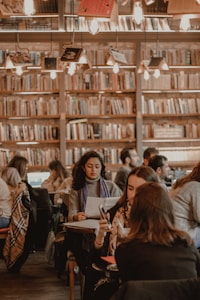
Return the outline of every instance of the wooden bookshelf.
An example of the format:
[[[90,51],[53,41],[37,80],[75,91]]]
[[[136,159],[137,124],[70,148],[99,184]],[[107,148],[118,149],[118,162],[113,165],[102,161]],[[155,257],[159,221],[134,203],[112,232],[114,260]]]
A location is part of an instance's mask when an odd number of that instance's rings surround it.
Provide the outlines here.
[[[175,167],[180,163],[180,167],[187,167],[191,164],[191,168],[195,162],[199,161],[199,152],[200,130],[199,120],[200,112],[200,91],[199,87],[200,81],[199,72],[200,66],[200,62],[197,58],[199,51],[200,43],[183,42],[175,43],[168,45],[164,42],[159,44],[159,56],[165,54],[166,60],[169,65],[169,71],[164,73],[156,80],[152,74],[147,82],[141,77],[141,93],[142,105],[141,103],[142,119],[143,147],[156,146],[163,154],[167,156],[170,162],[170,166]],[[155,49],[155,44],[150,43],[146,47],[146,52],[148,56],[150,50]],[[142,50],[142,56],[145,54]]]
[[[110,170],[115,170],[120,163],[119,157],[121,149],[127,145],[131,145],[137,148],[142,161],[142,155],[145,147],[152,146],[159,148],[161,153],[167,156],[172,167],[184,167],[193,166],[194,162],[199,161],[200,139],[199,119],[200,111],[200,63],[199,59],[200,47],[199,39],[200,25],[199,20],[192,21],[191,29],[186,32],[180,32],[178,22],[167,15],[164,10],[158,17],[155,11],[149,12],[141,26],[136,27],[131,20],[130,12],[120,5],[123,12],[119,17],[119,25],[117,30],[108,22],[100,22],[100,33],[94,37],[88,31],[88,21],[77,17],[75,5],[73,15],[70,6],[71,0],[64,1],[60,0],[58,10],[51,15],[47,14],[34,16],[30,19],[24,16],[12,19],[2,16],[0,23],[0,38],[1,48],[4,52],[8,49],[14,51],[16,44],[16,32],[20,33],[20,46],[28,49],[34,66],[39,68],[27,71],[20,77],[5,70],[0,58],[0,128],[2,132],[17,131],[26,131],[29,138],[12,138],[8,134],[7,138],[1,138],[0,158],[4,165],[17,150],[29,159],[31,168],[45,168],[54,157],[60,158],[69,168],[86,150],[95,149],[102,153]],[[68,75],[67,71],[59,61],[66,43],[72,40],[73,30],[75,34],[75,42],[76,46],[85,48],[92,67],[85,72],[80,71],[72,76]],[[159,79],[155,79],[152,75],[148,81],[144,81],[143,76],[137,73],[137,69],[141,60],[150,57],[150,50],[166,58],[170,70],[162,73]],[[117,47],[124,54],[128,61],[127,66],[122,66],[119,74],[114,74],[111,67],[106,67],[107,50],[111,47]],[[53,54],[58,60],[56,80],[49,80],[50,75],[45,71],[44,58]],[[43,133],[51,131],[52,126],[56,128],[55,138]],[[153,134],[155,127],[157,128],[157,135]],[[34,137],[38,133],[43,136]],[[168,131],[171,135],[165,136]],[[103,136],[102,130],[106,132]]]

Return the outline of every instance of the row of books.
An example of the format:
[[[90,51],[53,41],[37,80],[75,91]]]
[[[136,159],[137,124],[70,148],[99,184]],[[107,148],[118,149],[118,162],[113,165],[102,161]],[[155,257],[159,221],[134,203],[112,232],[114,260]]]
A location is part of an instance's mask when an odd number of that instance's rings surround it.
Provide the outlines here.
[[[0,90],[3,91],[10,91],[14,92],[19,91],[17,92],[28,91],[58,91],[59,87],[59,79],[57,75],[56,79],[51,79],[50,74],[51,73],[43,73],[45,74],[39,73],[30,73],[26,74],[26,73],[21,76],[18,76],[14,74],[2,74],[1,72],[0,77]]]
[[[88,47],[86,43],[86,54],[88,59],[92,65],[106,65],[109,54],[109,49],[107,45],[107,47],[96,44],[92,49],[90,44]],[[127,65],[135,65],[136,63],[136,51],[133,47],[133,44],[130,45],[130,47],[128,43],[126,49],[124,49],[123,44],[119,43],[118,48],[119,52],[125,55],[127,61]]]
[[[104,147],[103,148],[99,148],[95,149],[94,150],[100,153],[101,153],[105,163],[110,164],[121,164],[120,155],[122,148]],[[92,149],[88,147],[76,147],[70,148],[68,147],[65,152],[65,160],[67,165],[72,165],[86,152]]]
[[[193,161],[199,161],[199,159],[200,147],[182,147],[178,146],[180,147],[161,148],[159,148],[159,152],[166,156],[167,157],[169,161],[173,162],[173,161],[177,163],[178,162],[188,162],[189,165],[189,161],[195,162]]]
[[[23,116],[27,117],[30,116],[41,116],[45,115],[50,116],[59,114],[59,97],[47,96],[40,97],[32,95],[21,96],[19,96],[15,95],[17,96],[1,96],[0,99],[0,116],[10,117]]]
[[[23,63],[22,62],[25,64],[29,62],[29,65],[38,66],[38,67],[40,66],[45,69],[48,69],[48,67],[49,66],[45,65],[45,58],[48,57],[59,57],[59,51],[54,50],[50,52],[46,51],[30,51],[25,57],[24,55],[24,60],[22,55],[22,58],[21,56],[22,61],[19,62]],[[3,50],[3,48],[0,52],[0,65],[3,66],[3,63],[4,65],[6,59],[7,53],[8,52],[12,61],[14,54],[15,56],[15,60],[17,56],[16,55],[17,52],[13,50]],[[0,25],[1,27],[1,23],[0,21]],[[19,56],[19,53],[18,54]]]
[[[43,124],[43,122],[32,124],[27,124],[27,122],[23,124],[8,123],[4,123],[0,122],[0,139],[2,142],[5,141],[46,141],[57,140],[59,136],[59,130],[58,126],[50,124],[46,125]]]
[[[101,94],[97,96],[78,96],[74,95],[66,94],[65,101],[65,108],[66,114],[71,115],[110,115],[133,114],[135,111],[135,102],[133,98],[128,96],[120,97],[105,96]]]
[[[11,158],[16,154],[21,155],[27,158],[29,167],[36,166],[40,167],[42,166],[47,167],[49,163],[52,159],[60,159],[60,150],[58,147],[52,148],[43,147],[37,148],[33,148],[27,147],[29,148],[23,149],[19,148],[14,150],[5,148],[0,148],[0,158],[1,166],[3,166],[7,165]]]
[[[171,97],[171,98],[155,98],[145,99],[143,95],[142,98],[142,113],[145,114],[193,114],[200,113],[200,98],[180,98],[182,97],[175,98]]]
[[[191,49],[187,47],[185,50],[181,44],[174,46],[177,48],[173,48],[167,49],[169,48],[164,48],[162,44],[162,49],[156,49],[154,44],[153,49],[147,49],[149,50],[144,49],[142,50],[141,55],[142,59],[145,59],[147,56],[147,52],[149,57],[151,56],[150,52],[152,51],[156,55],[154,56],[164,57],[169,66],[185,66],[183,65],[199,66],[200,64],[200,51],[199,47],[195,49],[193,45],[191,45]]]
[[[109,123],[105,124],[101,123],[89,123],[87,119],[78,119],[80,120],[75,120],[69,121],[66,125],[66,134],[65,136],[67,141],[70,140],[88,140],[99,139],[110,140],[131,139],[135,139],[135,124],[131,123],[124,124],[114,123]]]
[[[139,25],[135,23],[133,17],[130,15],[119,15],[118,20],[118,22],[117,27],[114,22],[110,21],[99,21],[98,23],[99,31],[102,32],[115,32],[116,30],[124,32],[131,31],[139,31],[143,30],[150,31],[169,31],[171,30],[168,19],[164,17],[163,18],[151,17],[145,17],[143,21]],[[70,32],[74,30],[77,31],[88,32],[90,29],[90,20],[88,20],[83,17],[74,18],[74,17],[67,16],[65,19],[65,29]]]
[[[191,139],[189,138],[195,139],[200,138],[200,123],[196,123],[192,122],[194,123],[188,123],[184,125],[174,124],[168,124],[168,123],[160,125],[158,124],[144,124],[143,127],[143,138],[146,139],[152,138],[163,139],[179,139],[184,138]]]
[[[150,76],[149,80],[145,80],[143,77],[141,78],[142,84],[142,88],[148,90],[152,90],[156,89],[163,90],[172,90],[170,89],[177,90],[186,89],[191,90],[195,89],[199,90],[200,84],[200,73],[198,72],[191,73],[187,73],[183,71],[179,71],[181,72],[174,72],[170,74],[163,74],[158,78],[153,77],[155,76]]]
[[[134,90],[136,89],[136,85],[135,72],[131,71],[124,71],[121,73],[116,74],[112,72],[112,69],[109,73],[109,71],[98,71],[90,73],[83,73],[75,74],[72,76],[65,74],[65,89],[68,90],[111,90],[109,91],[116,90]]]

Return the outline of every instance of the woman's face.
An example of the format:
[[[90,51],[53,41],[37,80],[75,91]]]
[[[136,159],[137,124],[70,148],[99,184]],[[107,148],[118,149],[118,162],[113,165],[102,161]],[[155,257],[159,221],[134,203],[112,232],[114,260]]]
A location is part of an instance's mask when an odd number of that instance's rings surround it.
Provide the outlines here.
[[[92,180],[93,180],[99,177],[101,173],[101,169],[102,169],[101,163],[99,159],[95,157],[91,157],[93,158],[89,158],[86,163],[84,167],[84,169],[86,176],[87,177]]]
[[[137,187],[138,187],[145,183],[146,181],[142,178],[135,175],[131,175],[131,177],[130,175],[128,179],[127,192],[127,198],[131,204],[133,202],[133,198],[134,198]]]

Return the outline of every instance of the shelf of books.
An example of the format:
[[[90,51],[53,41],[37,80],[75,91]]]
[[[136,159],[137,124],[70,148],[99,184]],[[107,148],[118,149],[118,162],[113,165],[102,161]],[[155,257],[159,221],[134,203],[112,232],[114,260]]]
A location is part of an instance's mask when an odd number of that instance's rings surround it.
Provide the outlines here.
[[[65,89],[64,102],[64,108],[66,121],[65,128],[66,151],[65,154],[66,165],[72,165],[87,150],[92,149],[97,150],[103,154],[106,164],[114,166],[120,163],[120,152],[123,147],[128,144],[136,145],[136,76],[135,72],[136,66],[135,44],[128,42],[125,50],[122,43],[117,44],[120,52],[126,56],[127,64],[120,65],[120,69],[119,73],[113,73],[113,66],[108,66],[106,62],[108,58],[109,50],[112,46],[111,44],[106,45],[99,43],[94,43],[93,47],[86,44],[86,52],[88,59],[93,66],[84,72],[78,72],[71,76],[65,72],[64,77],[64,85]]]
[[[21,49],[24,55],[22,55],[25,60],[28,59],[28,62],[21,60],[21,55],[17,55],[13,49],[16,45],[12,43],[2,46],[0,53],[0,137],[0,148],[1,166],[6,164],[13,155],[18,153],[26,157],[29,162],[29,167],[40,168],[47,165],[52,158],[60,158],[60,97],[59,72],[54,80],[51,78],[50,71],[45,70],[45,57],[47,57],[46,44],[40,45],[41,44],[32,45],[27,43],[25,48]],[[13,67],[6,68],[6,64],[7,54],[13,63]],[[18,75],[16,71],[18,66],[22,67],[22,74]],[[59,52],[54,49],[54,55]],[[30,53],[28,50],[30,46]]]
[[[160,77],[156,79],[152,74],[147,81],[141,75],[141,81],[142,93],[141,97],[142,103],[142,125],[143,145],[147,147],[156,146],[163,154],[167,156],[171,166],[180,166],[184,167],[193,166],[194,162],[199,161],[200,139],[200,125],[199,121],[200,117],[200,73],[199,75],[200,66],[199,55],[200,43],[170,43],[170,47],[165,42],[159,45],[160,56],[164,56],[169,66],[169,70],[162,73]],[[152,43],[150,48],[153,49]]]

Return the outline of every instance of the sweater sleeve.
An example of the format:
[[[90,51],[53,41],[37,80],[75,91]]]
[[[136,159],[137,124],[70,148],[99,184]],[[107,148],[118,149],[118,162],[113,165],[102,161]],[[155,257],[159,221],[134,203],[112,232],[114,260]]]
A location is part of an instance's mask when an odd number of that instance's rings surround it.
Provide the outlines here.
[[[199,182],[195,182],[193,185],[194,186],[189,189],[189,190],[191,194],[191,198],[193,214],[194,218],[195,221],[200,224],[200,184]]]
[[[73,221],[73,216],[79,212],[80,212],[80,208],[78,196],[78,192],[72,189],[70,192],[69,196],[68,209],[68,221]]]

